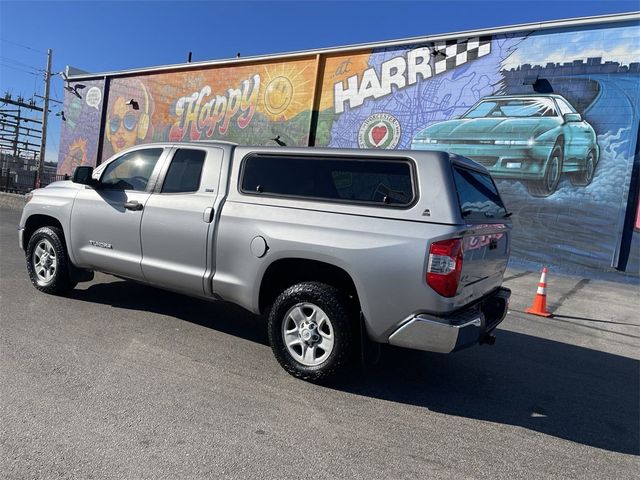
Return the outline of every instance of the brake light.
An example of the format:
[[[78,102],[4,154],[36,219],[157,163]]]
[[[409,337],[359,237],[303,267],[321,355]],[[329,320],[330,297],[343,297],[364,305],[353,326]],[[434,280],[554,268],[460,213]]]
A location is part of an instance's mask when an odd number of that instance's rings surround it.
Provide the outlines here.
[[[461,274],[463,260],[462,239],[450,239],[432,243],[430,247],[428,261],[426,277],[427,284],[436,292],[445,297],[454,297],[457,291]]]

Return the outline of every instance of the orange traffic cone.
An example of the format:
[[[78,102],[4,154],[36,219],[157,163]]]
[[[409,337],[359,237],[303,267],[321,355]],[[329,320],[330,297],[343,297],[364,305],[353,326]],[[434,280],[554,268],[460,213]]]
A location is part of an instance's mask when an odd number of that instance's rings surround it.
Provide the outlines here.
[[[537,292],[533,302],[532,306],[526,310],[526,313],[532,314],[545,317],[550,317],[553,315],[547,311],[546,304],[546,291],[547,285],[546,281],[547,269],[548,268],[544,267],[543,268],[539,284],[538,285]]]

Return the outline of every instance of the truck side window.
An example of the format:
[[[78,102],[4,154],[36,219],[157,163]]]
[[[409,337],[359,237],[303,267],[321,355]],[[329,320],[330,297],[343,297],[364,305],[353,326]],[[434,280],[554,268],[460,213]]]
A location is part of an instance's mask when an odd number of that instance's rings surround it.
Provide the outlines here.
[[[483,220],[487,218],[502,217],[507,211],[501,199],[497,188],[490,175],[465,168],[455,166],[453,170],[457,193],[463,218],[467,218],[471,219],[475,217]]]
[[[409,161],[402,159],[388,159],[366,158],[276,156],[259,155],[252,155],[245,159],[241,189],[243,193],[272,195],[288,197],[299,197],[346,203],[373,204],[383,206],[408,206],[415,198],[413,184],[412,166]]]
[[[199,189],[206,152],[202,150],[180,149],[175,153],[168,170],[161,191],[163,193],[182,193],[195,192]]]
[[[127,153],[112,162],[105,168],[100,181],[102,188],[108,189],[141,191],[145,191],[149,180],[158,160],[163,152],[162,148],[139,150]]]

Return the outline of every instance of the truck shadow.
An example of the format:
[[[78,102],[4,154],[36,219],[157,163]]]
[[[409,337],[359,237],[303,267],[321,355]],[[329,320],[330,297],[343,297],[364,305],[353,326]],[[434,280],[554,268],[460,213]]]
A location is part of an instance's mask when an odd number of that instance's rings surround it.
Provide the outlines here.
[[[116,280],[105,283],[95,283],[90,285],[85,289],[75,289],[68,293],[67,297],[87,302],[104,304],[123,309],[150,312],[173,317],[225,333],[243,338],[265,346],[269,346],[266,322],[261,318],[233,304],[225,302],[213,302],[159,289],[131,281],[120,281]]]
[[[441,355],[384,346],[381,361],[377,366],[359,370],[341,382],[328,388],[353,394],[421,407],[439,413],[515,426],[594,447],[626,454],[640,454],[640,362],[626,357],[500,329],[497,333],[497,345],[490,347],[476,347],[451,355]],[[69,296],[81,301],[106,304],[121,308],[153,312],[181,319],[267,346],[266,321],[230,304],[206,302],[130,282],[115,282],[95,284],[84,290],[74,290]],[[301,390],[316,397],[322,391],[314,388]]]
[[[640,362],[632,359],[555,341],[499,329],[496,344],[491,347],[474,347],[449,356],[389,347],[384,348],[380,364],[340,388],[351,393],[424,407],[435,412],[516,426],[598,448],[628,454],[640,455]]]

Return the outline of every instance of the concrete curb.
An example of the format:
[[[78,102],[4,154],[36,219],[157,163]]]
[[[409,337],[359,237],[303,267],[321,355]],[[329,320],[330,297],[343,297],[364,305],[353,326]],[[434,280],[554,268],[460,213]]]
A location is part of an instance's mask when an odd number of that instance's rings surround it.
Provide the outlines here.
[[[15,210],[21,211],[24,206],[24,195],[20,194],[8,193],[4,192],[0,192],[0,207],[9,208]]]

